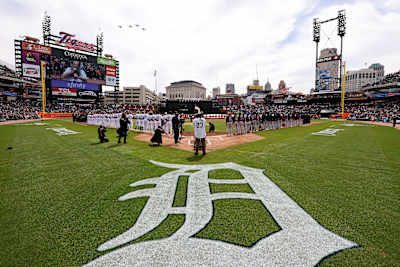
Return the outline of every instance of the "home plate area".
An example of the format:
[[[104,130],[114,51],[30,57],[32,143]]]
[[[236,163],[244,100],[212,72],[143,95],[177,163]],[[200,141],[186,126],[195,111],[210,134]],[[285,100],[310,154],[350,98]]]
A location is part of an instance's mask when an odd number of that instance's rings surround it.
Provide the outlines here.
[[[218,132],[211,134],[207,135],[206,140],[207,144],[206,149],[207,152],[224,148],[244,143],[252,142],[264,139],[264,138],[258,135],[254,134],[249,134],[233,136],[228,136],[224,133],[219,133]],[[193,151],[195,138],[191,133],[185,133],[177,145],[174,142],[174,138],[170,136],[163,135],[162,140],[163,141],[162,145],[175,148],[189,151]],[[150,142],[152,135],[151,133],[143,133],[133,137],[137,140],[148,142]]]

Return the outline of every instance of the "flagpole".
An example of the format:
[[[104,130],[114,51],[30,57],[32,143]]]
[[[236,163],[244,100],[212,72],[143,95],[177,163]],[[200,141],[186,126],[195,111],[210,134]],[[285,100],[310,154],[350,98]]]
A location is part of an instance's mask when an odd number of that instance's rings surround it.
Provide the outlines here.
[[[155,91],[157,95],[157,72],[155,69],[154,73],[155,83]]]

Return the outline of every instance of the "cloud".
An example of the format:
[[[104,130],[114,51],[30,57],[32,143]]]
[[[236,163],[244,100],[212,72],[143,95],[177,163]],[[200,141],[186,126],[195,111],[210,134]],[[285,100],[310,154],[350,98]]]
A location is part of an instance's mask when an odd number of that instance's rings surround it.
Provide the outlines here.
[[[205,85],[211,94],[212,87],[219,86],[224,89],[226,83],[235,83],[236,91],[244,94],[246,86],[256,78],[256,64],[260,81],[263,85],[269,79],[273,88],[277,87],[280,80],[284,80],[295,91],[309,92],[314,83],[315,61],[315,45],[312,41],[312,21],[314,17],[325,18],[336,17],[338,9],[346,9],[348,17],[348,32],[344,40],[344,57],[350,69],[362,68],[365,62],[371,63],[379,62],[385,65],[388,72],[398,71],[399,53],[395,53],[399,39],[396,27],[400,21],[400,14],[398,10],[398,1],[387,0],[378,7],[375,1],[318,1],[314,0],[248,1],[229,0],[221,1],[204,0],[200,1],[182,1],[178,0],[162,1],[149,0],[145,1],[46,1],[29,1],[5,1],[0,11],[0,15],[7,24],[0,34],[1,59],[11,63],[14,61],[14,53],[13,40],[20,35],[29,35],[41,37],[41,20],[45,9],[52,18],[52,30],[54,34],[62,30],[76,34],[78,39],[94,43],[97,32],[104,31],[104,52],[114,55],[120,62],[120,86],[136,86],[142,84],[151,89],[155,87],[153,72],[157,69],[158,91],[163,91],[172,82],[189,79],[195,80]],[[148,30],[142,31],[127,25],[141,24]],[[337,45],[337,36],[325,45]],[[327,29],[328,35],[333,30]]]

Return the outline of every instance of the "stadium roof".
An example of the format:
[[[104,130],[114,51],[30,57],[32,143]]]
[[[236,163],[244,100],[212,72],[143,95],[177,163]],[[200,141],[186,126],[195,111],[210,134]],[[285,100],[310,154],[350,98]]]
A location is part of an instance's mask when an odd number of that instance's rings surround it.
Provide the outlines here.
[[[11,64],[7,62],[0,59],[0,64],[1,66],[5,66],[9,69],[13,71],[15,71],[15,67]]]
[[[191,80],[182,80],[184,81],[180,81],[171,83],[171,85],[176,85],[188,83],[195,83],[201,86],[202,86],[202,84],[198,82]]]

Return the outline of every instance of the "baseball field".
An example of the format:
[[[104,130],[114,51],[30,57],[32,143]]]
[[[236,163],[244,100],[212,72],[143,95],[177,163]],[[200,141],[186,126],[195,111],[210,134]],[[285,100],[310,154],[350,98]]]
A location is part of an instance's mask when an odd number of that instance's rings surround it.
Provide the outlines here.
[[[49,120],[0,126],[0,266],[115,266],[131,264],[185,266],[187,262],[205,266],[271,266],[275,265],[312,266],[400,266],[400,131],[389,127],[350,122],[321,120],[312,125],[257,133],[262,140],[211,151],[204,156],[169,146],[151,147],[148,143],[134,139],[138,133],[130,132],[127,144],[117,144],[116,131],[110,128],[107,132],[110,143],[98,143],[96,127],[76,124],[63,120]],[[216,131],[224,131],[224,124],[216,121]]]

